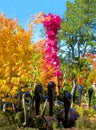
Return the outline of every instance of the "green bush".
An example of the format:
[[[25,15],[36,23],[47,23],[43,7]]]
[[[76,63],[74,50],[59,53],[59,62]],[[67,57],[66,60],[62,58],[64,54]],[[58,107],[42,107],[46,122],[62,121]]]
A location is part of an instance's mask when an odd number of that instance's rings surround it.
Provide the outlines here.
[[[84,110],[82,114],[82,116],[80,116],[78,120],[76,122],[76,128],[83,129],[96,130],[96,110],[92,109],[87,109],[89,110]]]

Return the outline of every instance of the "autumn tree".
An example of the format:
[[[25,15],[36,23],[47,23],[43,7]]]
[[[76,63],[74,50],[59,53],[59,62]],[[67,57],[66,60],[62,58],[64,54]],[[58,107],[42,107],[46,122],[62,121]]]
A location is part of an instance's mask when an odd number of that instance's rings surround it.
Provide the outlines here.
[[[13,20],[9,18],[6,18],[4,14],[3,13],[0,17],[0,92],[1,98],[4,94],[4,96],[13,95],[18,92],[17,91],[17,90],[22,87],[28,83],[31,77],[30,71],[32,68],[32,60],[31,62],[32,56],[32,51],[31,38],[32,32],[30,29],[27,31],[26,31],[18,25],[18,21],[15,19]]]
[[[19,27],[17,19],[13,20],[9,18],[6,18],[4,14],[3,13],[0,17],[0,98],[4,97],[15,96],[13,95],[17,94],[18,90],[27,91],[34,89],[35,82],[36,83],[42,83],[44,87],[45,87],[48,82],[52,77],[52,75],[54,72],[54,68],[45,61],[45,56],[46,40],[43,39],[35,43],[32,42],[33,28],[34,24],[36,24],[36,21],[39,22],[41,18],[42,14],[41,12],[37,17],[35,17],[34,21],[30,22],[29,25],[29,30],[27,31],[23,29],[24,28],[20,26]],[[31,84],[31,86],[29,89],[28,84]],[[46,72],[44,71],[46,68]]]

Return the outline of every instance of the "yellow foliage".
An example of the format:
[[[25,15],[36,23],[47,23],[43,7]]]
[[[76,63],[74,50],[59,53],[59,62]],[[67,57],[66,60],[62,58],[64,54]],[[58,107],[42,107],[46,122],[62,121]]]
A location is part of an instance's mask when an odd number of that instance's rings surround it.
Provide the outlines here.
[[[20,78],[18,77],[12,77],[11,82],[12,83],[16,85],[19,85],[20,83]]]
[[[13,96],[17,91],[20,86],[21,88],[21,84],[23,84],[24,85],[28,83],[28,79],[30,74],[30,72],[32,68],[31,59],[32,61],[32,47],[33,49],[31,42],[31,38],[32,30],[28,30],[28,31],[25,30],[19,26],[18,27],[18,23],[17,19],[11,20],[13,19],[7,18],[6,19],[4,12],[0,17],[0,93],[7,95],[11,95]],[[11,82],[13,85],[13,87],[11,89],[10,86]],[[23,82],[21,83],[19,82]],[[24,82],[24,84],[23,83]]]
[[[23,88],[21,89],[23,93],[24,92],[28,92],[33,89],[29,87],[30,88]]]
[[[6,84],[3,84],[0,89],[0,92],[5,94],[6,96],[10,91],[10,86]]]
[[[54,71],[52,67],[48,65],[46,65],[47,68],[46,73],[43,68],[44,64],[44,59],[46,43],[46,40],[44,39],[41,40],[36,43],[32,44],[32,36],[33,26],[30,26],[29,30],[27,31],[18,25],[18,23],[17,19],[11,20],[13,19],[7,18],[6,18],[4,12],[0,17],[0,94],[5,94],[3,95],[14,96],[17,92],[17,90],[22,88],[23,87],[31,81],[33,87],[35,83],[41,82],[44,86],[44,88],[50,79],[51,81],[52,75],[52,74]],[[41,14],[38,14],[33,23],[30,25],[40,23],[42,20],[43,13],[39,13]],[[23,91],[27,91],[27,87],[26,89]],[[13,84],[13,86],[10,85]]]
[[[10,95],[13,96],[17,94],[18,88],[20,86],[13,85],[13,88],[11,88]]]
[[[19,100],[15,98],[11,98],[7,97],[9,98],[3,98],[2,101],[5,102],[11,102],[9,103],[19,102]]]
[[[82,116],[83,114],[83,108],[81,106],[75,105],[74,107],[79,114],[80,115]]]
[[[26,75],[21,75],[20,80],[25,83],[29,82],[28,81],[28,76]]]
[[[2,99],[5,95],[4,94],[0,94],[0,98]]]

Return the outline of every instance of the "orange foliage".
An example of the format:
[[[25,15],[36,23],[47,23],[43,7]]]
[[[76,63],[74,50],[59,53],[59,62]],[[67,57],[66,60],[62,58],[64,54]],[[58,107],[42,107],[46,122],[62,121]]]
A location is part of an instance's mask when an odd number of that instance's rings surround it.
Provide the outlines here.
[[[49,81],[53,78],[52,75],[54,71],[55,70],[51,67],[53,66],[51,66],[47,63],[46,63],[44,58],[45,54],[46,41],[44,39],[42,40],[41,40],[34,44],[33,47],[34,53],[36,57],[36,54],[38,58],[36,60],[35,58],[34,64],[36,64],[35,67],[35,74],[36,72],[35,78],[35,82],[41,82],[44,87],[45,90],[46,88],[46,87]]]
[[[41,12],[35,17],[35,21],[34,19],[33,24],[38,24],[42,23],[42,19],[44,18],[42,18],[44,14],[45,13]]]
[[[92,68],[91,69],[89,72],[90,73],[87,73],[88,76],[87,77],[90,83],[96,82],[96,55],[91,53],[89,53],[85,55],[87,58],[87,59],[89,62]]]
[[[23,88],[26,84],[30,83],[32,84],[40,82],[42,83],[44,87],[47,85],[48,81],[52,79],[52,75],[54,71],[54,70],[51,66],[46,63],[44,59],[45,53],[46,42],[45,40],[41,40],[34,44],[33,45],[31,41],[33,26],[30,26],[29,30],[27,31],[18,25],[18,23],[17,19],[11,20],[13,19],[7,18],[5,17],[4,12],[0,17],[0,97],[2,98],[6,96],[13,96],[17,93],[18,89],[19,89]],[[42,13],[38,15],[32,24],[35,24],[37,20],[39,23],[42,16],[44,14]],[[32,88],[34,88],[33,85]],[[45,67],[46,69],[43,68]]]
[[[31,37],[31,31],[26,31],[22,28],[18,26],[18,22],[17,19],[11,20],[13,19],[8,18],[7,19],[3,13],[0,17],[0,93],[6,95],[14,95],[21,86],[22,86],[29,82],[28,81],[31,75],[30,74],[30,70],[32,67],[31,61],[32,53]],[[11,82],[13,85],[13,87],[10,87]]]

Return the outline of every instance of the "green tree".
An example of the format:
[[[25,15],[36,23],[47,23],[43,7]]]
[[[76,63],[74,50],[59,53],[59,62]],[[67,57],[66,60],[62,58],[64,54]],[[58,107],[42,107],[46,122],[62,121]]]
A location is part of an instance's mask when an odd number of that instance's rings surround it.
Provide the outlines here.
[[[67,1],[66,4],[66,9],[67,7],[63,21],[61,27],[61,29],[59,33],[59,41],[61,41],[59,47],[60,45],[61,51],[61,53],[60,57],[62,56],[63,61],[64,59],[63,63],[65,62],[70,63],[73,72],[72,75],[72,79],[76,79],[77,74],[82,72],[83,71],[85,71],[87,67],[87,63],[86,60],[83,60],[83,63],[81,59],[82,55],[84,56],[86,53],[91,52],[93,53],[94,49],[95,51],[96,35],[96,5],[95,0],[74,0],[76,1],[72,2]],[[74,81],[76,80],[71,80]],[[83,69],[84,67],[84,70]]]
[[[95,42],[96,38],[95,34],[96,30],[96,7],[95,0],[76,0],[72,3],[68,1],[67,0],[67,4],[66,2],[67,9],[65,13],[65,17],[64,18],[61,26],[61,30],[59,34],[59,40],[62,40],[61,45],[62,43],[63,49],[64,49],[68,48],[69,52],[65,53],[66,54],[70,56],[73,64],[75,59],[76,60],[86,53],[92,50],[91,48],[95,46]]]

